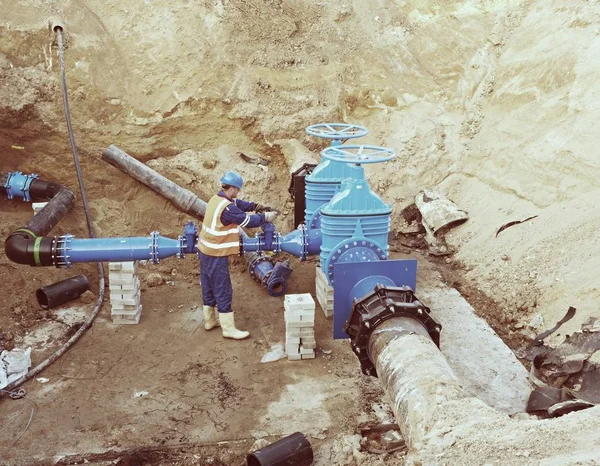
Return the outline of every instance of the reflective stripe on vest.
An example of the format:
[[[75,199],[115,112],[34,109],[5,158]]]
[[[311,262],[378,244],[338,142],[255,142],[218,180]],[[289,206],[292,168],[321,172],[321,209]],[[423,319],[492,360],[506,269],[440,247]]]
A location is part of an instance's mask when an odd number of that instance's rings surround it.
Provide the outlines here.
[[[204,220],[198,243],[198,249],[204,254],[219,257],[239,254],[240,248],[238,225],[223,225],[221,221],[221,216],[225,208],[233,203],[227,199],[216,195],[210,199],[207,206]]]

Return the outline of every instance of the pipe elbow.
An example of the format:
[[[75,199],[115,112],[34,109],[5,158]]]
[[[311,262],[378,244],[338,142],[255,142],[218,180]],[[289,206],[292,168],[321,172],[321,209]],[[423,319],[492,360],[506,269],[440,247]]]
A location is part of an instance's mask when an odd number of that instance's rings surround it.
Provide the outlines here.
[[[5,253],[8,259],[16,263],[26,265],[33,265],[35,264],[30,262],[33,260],[33,255],[28,253],[31,243],[35,241],[31,236],[23,232],[15,232],[8,237],[5,242]]]
[[[34,266],[42,266],[55,265],[52,252],[54,243],[54,238],[38,237],[34,237],[31,233],[21,230],[17,230],[8,237],[5,242],[5,253],[8,259],[18,264]]]

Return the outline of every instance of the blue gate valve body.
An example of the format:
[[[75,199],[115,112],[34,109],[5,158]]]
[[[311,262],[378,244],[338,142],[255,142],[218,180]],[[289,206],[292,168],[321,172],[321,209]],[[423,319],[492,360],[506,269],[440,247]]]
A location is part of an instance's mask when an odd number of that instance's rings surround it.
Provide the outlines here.
[[[339,190],[341,184],[349,175],[346,163],[322,159],[321,163],[305,179],[305,224],[308,229],[320,229],[320,208],[329,202]],[[365,136],[369,131],[362,126],[339,123],[322,123],[307,127],[306,132],[310,135],[331,140],[331,147],[340,147],[345,140]]]
[[[376,146],[348,145],[347,146],[326,148],[321,154],[324,159],[345,164],[350,177],[341,184],[340,191],[321,210],[321,225],[322,241],[320,257],[322,269],[325,273],[330,284],[334,284],[334,267],[336,263],[357,262],[370,262],[388,259],[389,251],[387,242],[390,229],[391,206],[383,202],[377,194],[372,191],[365,177],[363,165],[388,161],[395,157],[396,153],[391,149]]]

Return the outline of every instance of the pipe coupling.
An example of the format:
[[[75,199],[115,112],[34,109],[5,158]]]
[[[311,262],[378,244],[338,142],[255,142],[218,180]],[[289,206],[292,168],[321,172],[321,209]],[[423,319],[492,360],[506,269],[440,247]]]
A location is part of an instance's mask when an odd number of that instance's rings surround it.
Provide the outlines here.
[[[422,304],[414,294],[413,290],[409,286],[395,287],[376,285],[372,292],[366,295],[359,300],[354,300],[350,316],[343,329],[350,337],[352,349],[360,361],[362,372],[366,375],[377,377],[375,366],[369,354],[369,341],[374,330],[384,322],[399,317],[412,319],[420,324],[427,332],[435,344],[439,347],[440,339],[441,325],[434,321],[430,314],[430,309]]]

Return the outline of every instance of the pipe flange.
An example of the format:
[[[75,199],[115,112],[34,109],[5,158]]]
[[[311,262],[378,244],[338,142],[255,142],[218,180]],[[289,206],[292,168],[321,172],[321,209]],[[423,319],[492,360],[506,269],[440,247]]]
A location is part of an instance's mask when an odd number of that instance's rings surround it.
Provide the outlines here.
[[[422,304],[414,294],[413,290],[409,287],[389,287],[381,285],[377,285],[372,292],[365,296],[359,301],[355,299],[350,316],[344,328],[345,332],[350,336],[352,349],[360,361],[362,372],[366,375],[377,377],[376,368],[368,353],[368,347],[371,334],[379,325],[387,320],[398,317],[408,317],[421,323],[435,344],[439,348],[442,326],[436,322],[430,315],[430,309]]]
[[[55,266],[58,268],[71,267],[72,263],[70,260],[70,254],[67,252],[71,250],[70,245],[71,241],[74,236],[70,234],[66,234],[61,236],[55,237],[55,248],[56,254],[55,259]]]
[[[187,240],[185,235],[179,235],[178,238],[178,251],[176,255],[177,258],[184,259],[185,251],[187,248]]]
[[[35,179],[39,179],[37,174],[24,175],[21,171],[16,171],[14,172],[8,172],[4,186],[8,200],[12,200],[16,194],[16,193],[20,191],[25,202],[31,202],[30,189],[31,184]],[[20,186],[12,186],[16,183],[21,183]]]
[[[22,188],[23,194],[23,200],[26,202],[31,202],[30,189],[31,184],[35,179],[39,179],[37,174],[31,174],[24,177],[26,178],[24,184]]]
[[[334,267],[336,263],[355,262],[371,262],[388,259],[388,255],[385,249],[381,247],[378,243],[363,237],[361,238],[350,238],[345,240],[340,243],[330,252],[328,257],[325,262],[325,267],[330,285],[334,286]]]
[[[309,244],[307,231],[308,231],[305,225],[301,224],[297,227],[300,232],[302,251],[302,253],[299,260],[304,261],[308,256],[308,248]]]
[[[159,246],[158,245],[159,232],[157,231],[153,231],[150,235],[150,259],[153,264],[158,264],[160,261],[158,253]]]
[[[262,284],[262,282],[256,273],[256,269],[259,264],[263,262],[271,262],[270,258],[264,255],[259,255],[257,254],[250,263],[249,268],[249,272],[253,280],[257,282]],[[270,273],[264,277],[265,284],[270,274]]]

